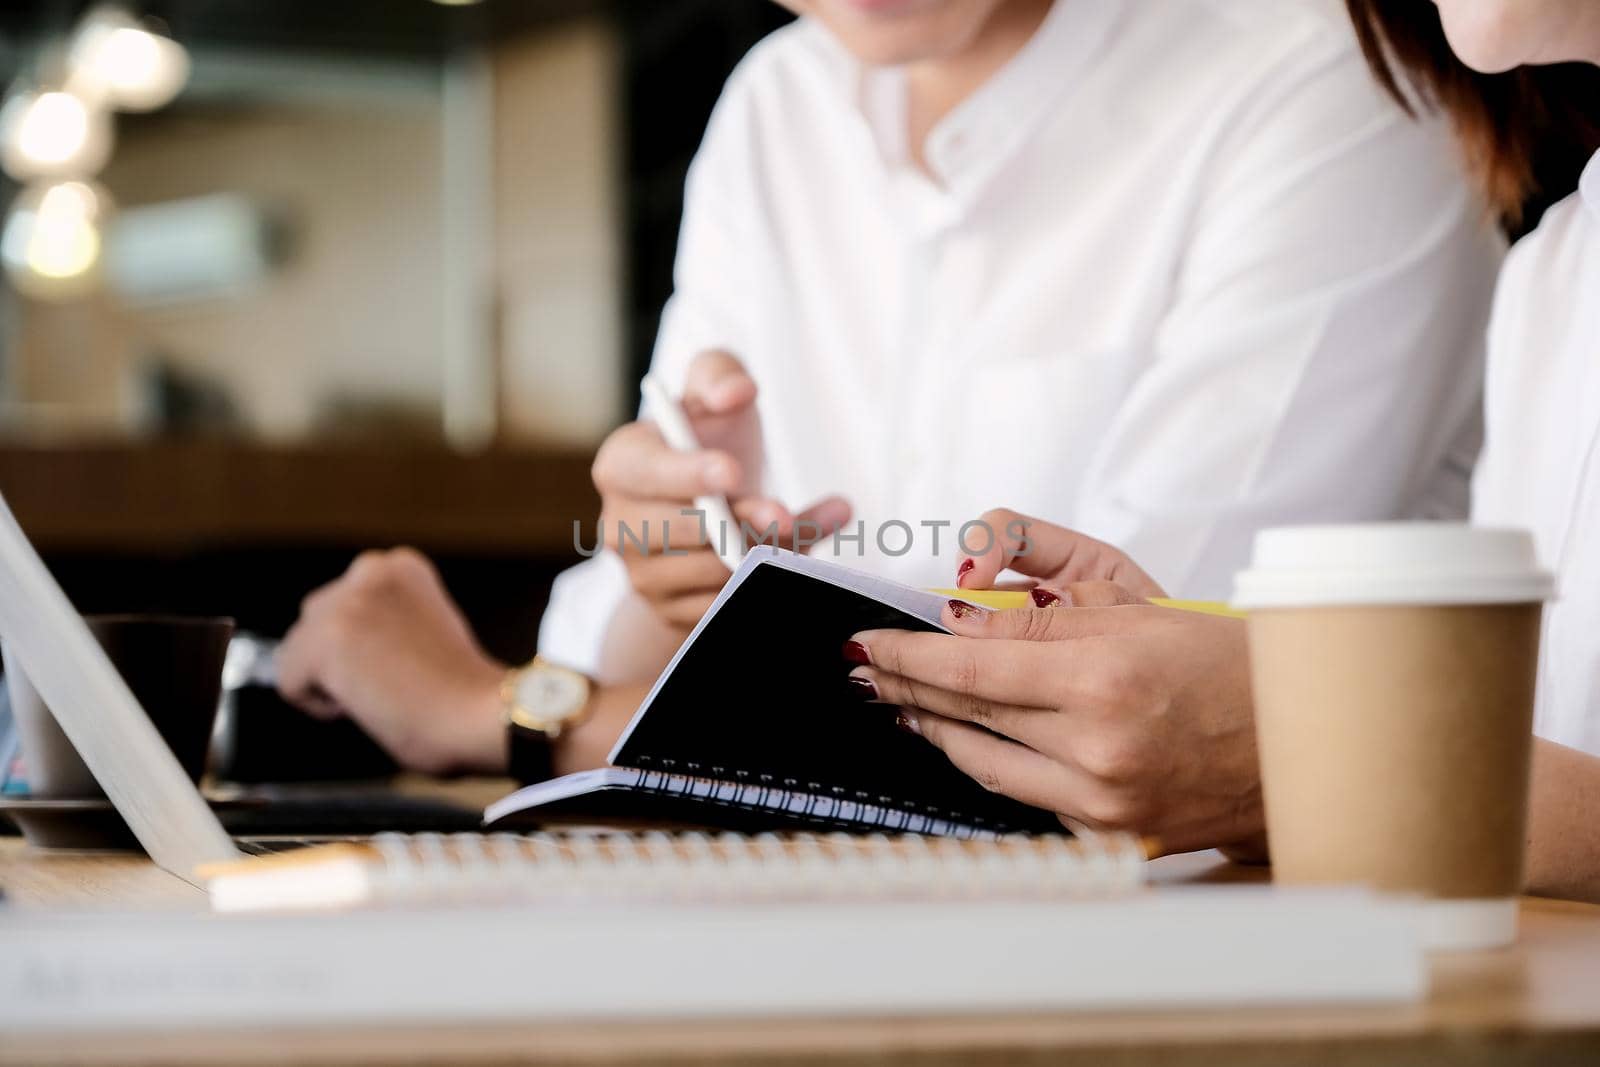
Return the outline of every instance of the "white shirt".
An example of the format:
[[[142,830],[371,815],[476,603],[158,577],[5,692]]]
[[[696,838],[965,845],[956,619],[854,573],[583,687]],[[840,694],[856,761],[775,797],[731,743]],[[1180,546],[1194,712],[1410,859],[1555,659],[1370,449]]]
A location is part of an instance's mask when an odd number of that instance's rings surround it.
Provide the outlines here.
[[[803,20],[759,44],[728,81],[690,175],[674,284],[654,355],[655,372],[678,384],[695,353],[718,346],[740,355],[758,382],[767,466],[763,489],[795,509],[840,492],[865,524],[865,546],[844,542],[841,559],[913,585],[952,585],[958,558],[952,531],[991,507],[1010,507],[1118,543],[1176,595],[1223,597],[1257,527],[1290,521],[1392,518],[1429,492],[1454,444],[1476,453],[1482,331],[1501,249],[1463,177],[1447,129],[1408,120],[1372,83],[1341,6],[1332,0],[1062,0],[1023,50],[929,134],[926,175],[907,160],[902,72],[862,68],[819,26]],[[561,578],[541,631],[541,652],[609,681],[654,672],[667,639],[629,591],[621,561],[602,555]],[[1445,511],[1465,514],[1467,466]],[[897,556],[905,535],[891,521],[913,528],[913,551]],[[935,555],[928,523],[948,522]]]
[[[1517,244],[1507,261],[1490,326],[1486,449],[1474,486],[1474,519],[1484,524],[1530,528],[1545,562],[1557,570],[1559,599],[1546,608],[1535,732],[1556,742],[1600,755],[1600,210],[1600,159],[1598,155],[1586,168],[1579,192],[1548,211],[1536,233]]]

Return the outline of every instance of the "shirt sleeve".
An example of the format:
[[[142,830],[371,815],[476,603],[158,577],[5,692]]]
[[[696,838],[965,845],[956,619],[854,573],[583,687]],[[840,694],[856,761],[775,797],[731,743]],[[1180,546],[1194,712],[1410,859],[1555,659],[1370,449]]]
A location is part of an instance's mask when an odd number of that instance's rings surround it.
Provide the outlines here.
[[[1440,123],[1414,123],[1377,92],[1361,60],[1347,48],[1316,63],[1300,61],[1264,89],[1223,146],[1189,232],[1185,258],[1147,360],[1091,460],[1077,514],[1084,529],[1121,546],[1177,595],[1222,599],[1247,558],[1255,529],[1285,522],[1344,521],[1466,513],[1467,470],[1477,447],[1484,325],[1502,246],[1479,199],[1470,191],[1449,132]]]
[[[754,130],[746,85],[753,55],[729,80],[687,176],[684,212],[674,267],[674,293],[664,309],[650,367],[673,391],[681,390],[690,362],[699,351],[719,347],[748,357],[743,309],[749,308],[741,279],[748,277],[749,256],[739,254],[742,212],[749,209],[751,181],[747,178]],[[540,626],[539,651],[544,658],[580,671],[604,685],[646,680],[660,672],[679,643],[679,634],[660,620],[632,589],[622,559],[607,549],[558,576]],[[593,526],[581,538],[586,545],[597,540]]]

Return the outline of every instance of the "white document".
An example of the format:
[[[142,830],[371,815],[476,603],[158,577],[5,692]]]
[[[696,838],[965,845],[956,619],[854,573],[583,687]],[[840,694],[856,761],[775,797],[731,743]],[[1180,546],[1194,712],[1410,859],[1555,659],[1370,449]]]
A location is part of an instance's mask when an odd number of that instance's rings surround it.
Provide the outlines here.
[[[1017,1012],[1286,1004],[1417,1001],[1426,991],[1425,962],[1407,904],[1360,891],[1224,887],[1171,889],[1106,900],[761,905],[604,906],[432,909],[398,908],[305,915],[223,916],[211,914],[70,915],[0,912],[0,1030],[29,1030],[392,1023],[417,1025],[500,1021]]]

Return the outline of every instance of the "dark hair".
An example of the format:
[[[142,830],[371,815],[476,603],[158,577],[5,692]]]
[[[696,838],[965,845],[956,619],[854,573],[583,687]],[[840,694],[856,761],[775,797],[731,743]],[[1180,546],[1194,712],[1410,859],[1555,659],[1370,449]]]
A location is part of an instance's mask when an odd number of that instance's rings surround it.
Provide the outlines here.
[[[1450,115],[1473,170],[1483,183],[1491,203],[1511,226],[1520,223],[1531,196],[1546,203],[1573,190],[1583,167],[1600,145],[1600,68],[1584,63],[1521,67],[1507,73],[1487,75],[1473,71],[1454,55],[1446,38],[1437,7],[1431,0],[1346,0],[1361,47],[1379,82],[1410,115],[1421,109],[1442,111]]]

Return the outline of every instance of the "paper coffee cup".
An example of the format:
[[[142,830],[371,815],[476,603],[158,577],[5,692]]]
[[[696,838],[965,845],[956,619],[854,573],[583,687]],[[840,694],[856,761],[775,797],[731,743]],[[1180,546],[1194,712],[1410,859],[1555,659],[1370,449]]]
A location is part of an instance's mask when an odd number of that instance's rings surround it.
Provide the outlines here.
[[[1286,883],[1357,883],[1418,896],[1422,937],[1434,948],[1475,948],[1513,941],[1522,880],[1532,721],[1542,605],[1553,593],[1552,577],[1538,566],[1532,541],[1526,532],[1437,523],[1272,528],[1257,535],[1251,567],[1236,578],[1235,604],[1249,611],[1249,640],[1265,804],[1275,881]]]

